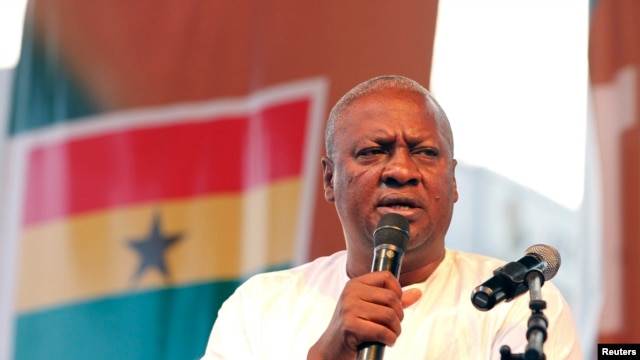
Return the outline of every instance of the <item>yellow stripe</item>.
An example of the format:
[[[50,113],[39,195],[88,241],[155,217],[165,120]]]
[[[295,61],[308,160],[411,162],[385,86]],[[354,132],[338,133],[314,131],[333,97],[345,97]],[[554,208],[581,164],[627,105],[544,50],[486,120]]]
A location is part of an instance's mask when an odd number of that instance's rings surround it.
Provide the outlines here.
[[[268,267],[292,261],[295,248],[295,238],[300,211],[299,206],[300,180],[294,179],[276,183],[243,194],[219,195],[176,201],[147,204],[93,213],[25,229],[22,236],[17,308],[20,312],[71,302],[176,284],[196,283],[216,279],[234,278]],[[167,281],[157,269],[148,270],[136,281],[134,275],[142,258],[129,244],[131,240],[145,239],[150,232],[154,213],[161,215],[161,232],[167,236],[182,234],[181,240],[167,250],[165,256],[170,275]]]

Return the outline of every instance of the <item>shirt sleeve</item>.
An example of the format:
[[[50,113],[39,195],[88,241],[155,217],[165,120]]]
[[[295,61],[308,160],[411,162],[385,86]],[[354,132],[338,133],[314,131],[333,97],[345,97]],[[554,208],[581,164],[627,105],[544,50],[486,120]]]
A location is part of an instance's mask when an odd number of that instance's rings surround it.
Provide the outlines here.
[[[549,322],[547,339],[543,345],[544,350],[547,359],[583,360],[581,345],[573,316],[572,312],[567,302],[556,288],[554,296],[550,296],[550,300],[546,300],[543,287],[543,299],[547,301],[547,308],[543,311]]]
[[[203,360],[216,360],[249,359],[254,358],[253,349],[250,339],[249,333],[250,329],[246,327],[251,325],[250,316],[247,312],[248,308],[245,303],[246,296],[242,291],[242,286],[224,302],[220,309],[216,320],[212,328]],[[258,321],[257,317],[253,323]]]

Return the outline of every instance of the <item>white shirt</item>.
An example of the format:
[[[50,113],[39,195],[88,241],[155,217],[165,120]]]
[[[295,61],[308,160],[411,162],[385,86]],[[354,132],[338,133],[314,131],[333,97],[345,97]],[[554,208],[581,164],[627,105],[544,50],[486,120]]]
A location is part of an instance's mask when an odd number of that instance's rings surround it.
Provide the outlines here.
[[[349,279],[346,270],[346,250],[291,269],[256,275],[240,286],[221,308],[211,333],[204,359],[306,359],[309,348],[317,341],[328,325],[342,290]],[[411,285],[404,288],[418,288],[423,292],[420,300],[404,310],[401,333],[394,346],[385,348],[384,360],[429,359],[500,359],[499,348],[507,344],[513,353],[523,353],[526,345],[527,322],[531,314],[528,292],[509,302],[500,303],[489,311],[481,312],[471,305],[470,295],[473,289],[492,275],[493,270],[505,263],[496,259],[447,249],[443,261],[425,282]],[[548,336],[543,348],[547,360],[582,359],[578,337],[569,307],[557,288],[551,282],[545,282],[542,288],[542,297],[548,305],[543,314],[549,319]]]

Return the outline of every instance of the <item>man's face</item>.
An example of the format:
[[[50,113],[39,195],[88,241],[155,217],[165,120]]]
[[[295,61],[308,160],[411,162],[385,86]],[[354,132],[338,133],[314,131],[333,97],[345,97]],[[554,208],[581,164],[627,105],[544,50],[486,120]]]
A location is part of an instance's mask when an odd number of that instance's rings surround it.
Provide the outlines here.
[[[410,223],[411,240],[407,250],[407,256],[413,251],[421,253],[420,249],[432,249],[444,246],[444,237],[450,222],[454,204],[458,197],[454,171],[456,163],[452,158],[450,145],[439,130],[436,120],[423,97],[413,92],[389,89],[363,97],[350,104],[336,123],[334,149],[331,159],[323,158],[325,198],[336,205],[337,211],[345,230],[347,246],[359,248],[365,251],[373,247],[372,234],[382,215],[393,212],[406,216]]]

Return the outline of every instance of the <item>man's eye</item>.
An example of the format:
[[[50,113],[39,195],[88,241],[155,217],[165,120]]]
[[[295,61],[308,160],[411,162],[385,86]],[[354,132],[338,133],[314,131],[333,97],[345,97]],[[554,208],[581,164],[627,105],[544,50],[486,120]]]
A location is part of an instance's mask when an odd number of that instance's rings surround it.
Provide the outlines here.
[[[439,151],[437,149],[429,148],[424,148],[422,149],[418,149],[413,152],[419,154],[421,154],[430,157],[436,157],[439,155]]]
[[[364,149],[358,152],[358,156],[370,156],[384,154],[385,152],[383,149],[379,148],[366,148],[368,149]]]

